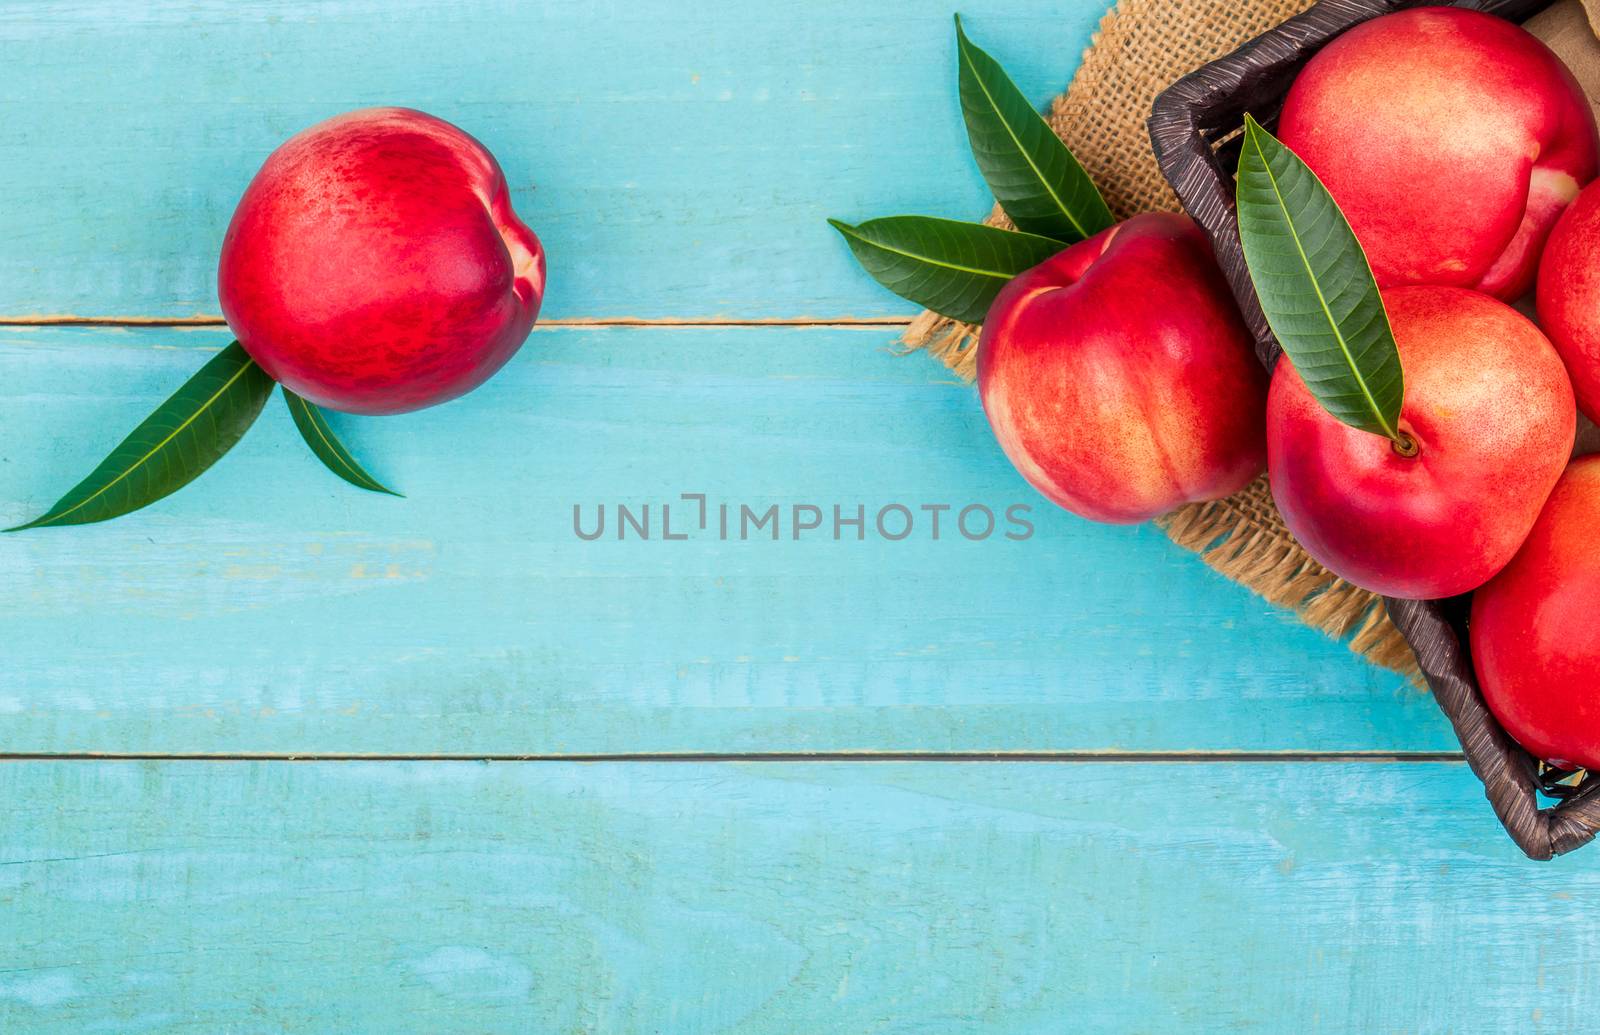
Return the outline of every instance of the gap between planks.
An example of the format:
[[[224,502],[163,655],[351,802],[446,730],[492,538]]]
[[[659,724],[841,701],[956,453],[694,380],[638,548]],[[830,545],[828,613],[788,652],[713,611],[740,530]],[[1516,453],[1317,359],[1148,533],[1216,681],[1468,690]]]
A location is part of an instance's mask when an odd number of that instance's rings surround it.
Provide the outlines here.
[[[0,762],[138,761],[175,762],[486,762],[527,763],[909,763],[1213,764],[1218,763],[1274,764],[1363,763],[1464,763],[1462,752],[1440,751],[1396,752],[1389,751],[1185,752],[1094,752],[1070,751],[962,752],[915,751],[843,752],[683,752],[538,754],[472,753],[409,753],[375,754],[342,753],[118,752],[0,752]]]
[[[959,752],[739,752],[589,753],[567,754],[440,753],[356,754],[352,753],[0,752],[0,762],[337,762],[694,763],[880,763],[884,762],[1137,764],[1292,763],[1461,763],[1465,756],[1460,752],[1323,751],[1319,752],[1085,752],[1081,751]],[[910,318],[895,317],[655,318],[615,317],[541,320],[536,328],[587,327],[906,327]],[[0,326],[161,327],[226,327],[222,317],[90,317],[54,316],[0,317]]]

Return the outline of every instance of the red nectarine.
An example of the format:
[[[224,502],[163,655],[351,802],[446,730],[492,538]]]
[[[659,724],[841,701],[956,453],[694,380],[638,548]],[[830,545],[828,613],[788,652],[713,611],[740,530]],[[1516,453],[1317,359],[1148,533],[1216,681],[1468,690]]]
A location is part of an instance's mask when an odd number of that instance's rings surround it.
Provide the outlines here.
[[[1600,182],[1587,187],[1558,220],[1543,255],[1538,273],[1537,306],[1540,323],[1562,356],[1572,380],[1579,408],[1592,420],[1600,420]]]
[[[1594,543],[1600,523],[1600,455],[1575,460],[1559,480],[1522,548],[1501,573],[1474,594],[1469,626],[1473,662],[1485,700],[1510,735],[1536,756],[1559,766],[1600,767],[1600,559]]]
[[[1512,308],[1484,294],[1458,288],[1415,286],[1389,289],[1382,295],[1404,368],[1405,394],[1398,428],[1414,447],[1414,455],[1404,455],[1390,439],[1340,423],[1313,397],[1287,357],[1277,364],[1268,398],[1267,429],[1269,475],[1274,498],[1288,527],[1309,554],[1336,574],[1364,588],[1391,596],[1422,599],[1453,596],[1481,585],[1510,560],[1526,536],[1570,454],[1577,424],[1571,386],[1555,350],[1534,324]]]
[[[447,122],[411,109],[381,108],[344,113],[297,134],[273,153],[247,187],[223,242],[218,280],[222,311],[241,344],[270,376],[316,404],[366,415],[409,411],[453,398],[481,384],[507,361],[527,338],[539,309],[545,282],[545,259],[538,239],[512,212],[501,167],[478,141]]]
[[[1057,504],[1092,520],[1127,523],[1143,521],[1190,501],[1220,498],[1239,490],[1262,471],[1265,453],[1262,424],[1266,381],[1241,318],[1204,237],[1189,219],[1171,213],[1136,216],[1068,249],[1015,278],[994,300],[983,326],[978,362],[980,392],[987,416],[1006,455],[1032,485]]]
[[[1531,288],[1540,250],[1560,211],[1597,172],[1596,126],[1587,100],[1568,69],[1540,40],[1516,25],[1485,13],[1446,7],[1421,7],[1372,19],[1340,35],[1310,60],[1293,83],[1280,119],[1279,137],[1318,174],[1342,209],[1366,251],[1380,287],[1421,283],[1472,287],[1511,301]]]

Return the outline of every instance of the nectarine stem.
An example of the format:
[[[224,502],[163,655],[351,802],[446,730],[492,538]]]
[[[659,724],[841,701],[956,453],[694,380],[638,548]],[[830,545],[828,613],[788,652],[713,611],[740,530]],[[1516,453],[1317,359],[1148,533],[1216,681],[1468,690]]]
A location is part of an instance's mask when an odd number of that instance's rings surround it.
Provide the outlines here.
[[[1392,441],[1394,451],[1399,455],[1406,458],[1416,457],[1420,451],[1420,446],[1413,436],[1402,431]]]

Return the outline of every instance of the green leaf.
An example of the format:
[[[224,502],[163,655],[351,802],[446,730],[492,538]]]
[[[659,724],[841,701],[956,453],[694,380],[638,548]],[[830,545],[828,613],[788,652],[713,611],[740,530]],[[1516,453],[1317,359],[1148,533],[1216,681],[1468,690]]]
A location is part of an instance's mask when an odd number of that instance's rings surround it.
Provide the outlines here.
[[[1112,226],[1114,219],[1090,176],[996,61],[970,41],[956,16],[960,98],[971,145],[978,166],[1002,208],[1020,230],[1071,244]]]
[[[98,467],[39,518],[6,531],[103,521],[134,511],[164,497],[192,481],[237,443],[259,414],[275,383],[235,341],[210,360],[120,443]]]
[[[1378,287],[1359,242],[1331,195],[1306,164],[1247,114],[1237,180],[1237,206],[1241,240],[1250,275],[1270,327],[1312,394],[1332,416],[1351,426],[1405,443],[1397,425],[1405,389],[1399,355]]]
[[[329,470],[351,484],[366,490],[398,496],[402,495],[384,486],[363,469],[333,432],[320,408],[284,387],[283,396],[298,430],[313,452]]]
[[[843,235],[860,264],[885,287],[912,302],[959,321],[974,323],[982,321],[996,294],[1011,279],[1063,249],[1059,241],[975,223],[918,216],[899,216],[871,220],[854,227],[834,219],[828,222]]]

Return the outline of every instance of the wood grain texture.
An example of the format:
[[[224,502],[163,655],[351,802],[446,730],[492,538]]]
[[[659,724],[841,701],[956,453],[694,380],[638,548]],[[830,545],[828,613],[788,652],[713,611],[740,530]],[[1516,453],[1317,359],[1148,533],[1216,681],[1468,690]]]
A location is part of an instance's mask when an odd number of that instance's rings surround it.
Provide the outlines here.
[[[0,768],[9,821],[0,830],[0,1029],[21,1032],[228,1031],[678,1033],[1036,1033],[1072,1031],[1565,1032],[1584,1030],[1600,1005],[1600,936],[1587,907],[1600,892],[1600,870],[1580,855],[1534,873],[1498,829],[1465,765],[795,764],[9,763]]]
[[[0,44],[10,88],[0,95],[0,236],[0,317],[34,314],[165,316],[217,313],[214,261],[234,203],[265,155],[291,133],[342,110],[374,104],[414,105],[456,122],[488,144],[506,169],[516,209],[543,238],[551,265],[545,316],[864,316],[915,311],[859,273],[825,216],[857,220],[906,211],[975,219],[991,204],[968,153],[958,104],[951,7],[922,0],[749,5],[738,0],[645,4],[610,0],[456,3],[451,0],[307,0],[290,4],[252,0],[46,0],[0,6]],[[1040,105],[1063,87],[1105,6],[1104,0],[977,0],[962,7],[969,27]]]
[[[276,404],[236,450],[184,492],[114,523],[0,536],[0,743],[7,751],[447,753],[858,750],[1448,750],[1455,747],[1431,700],[1217,576],[1152,529],[1097,526],[1051,508],[1021,481],[992,442],[974,392],[927,358],[895,355],[892,330],[855,328],[567,329],[539,331],[506,371],[466,401],[403,418],[342,419],[339,434],[404,501],[355,491],[322,469]],[[36,513],[227,338],[219,330],[12,328],[0,331],[0,522]],[[831,506],[886,506],[1031,504],[1035,533],[1028,541],[963,540],[946,520],[938,542],[924,529],[904,541],[831,539]],[[782,539],[719,540],[715,527],[686,541],[661,541],[659,504],[672,503],[678,530],[696,513],[685,491],[752,507],[783,506]],[[575,502],[589,531],[598,504],[655,507],[653,539],[604,540],[583,542],[571,528]],[[794,502],[821,506],[829,527],[794,542],[787,519]]]
[[[846,751],[1445,751],[1456,745],[1431,701],[1216,576],[1151,530],[1098,528],[1046,508],[992,446],[973,393],[926,360],[892,356],[892,329],[540,329],[512,367],[468,401],[409,417],[337,422],[351,449],[408,500],[361,494],[320,469],[276,405],[236,452],[184,493],[113,524],[0,538],[0,752],[457,754]],[[1536,872],[1519,859],[1463,765],[1235,762],[904,763],[0,762],[0,1032],[770,1032],[1581,1031],[1600,1008],[1594,859],[1582,854]],[[0,6],[0,319],[53,315],[185,318],[215,312],[214,257],[235,198],[271,146],[310,122],[363,103],[410,103],[460,122],[500,155],[521,210],[551,251],[550,317],[794,318],[910,314],[858,270],[825,222],[911,211],[968,218],[988,210],[957,111],[950,9],[917,0],[813,4],[247,0],[47,0]],[[0,523],[38,512],[228,337],[221,330],[0,328]],[[1030,540],[581,542],[571,531],[571,505],[671,503],[684,491],[744,504],[1033,503]],[[1063,86],[1105,0],[978,0],[962,9],[971,31],[1040,102]]]

